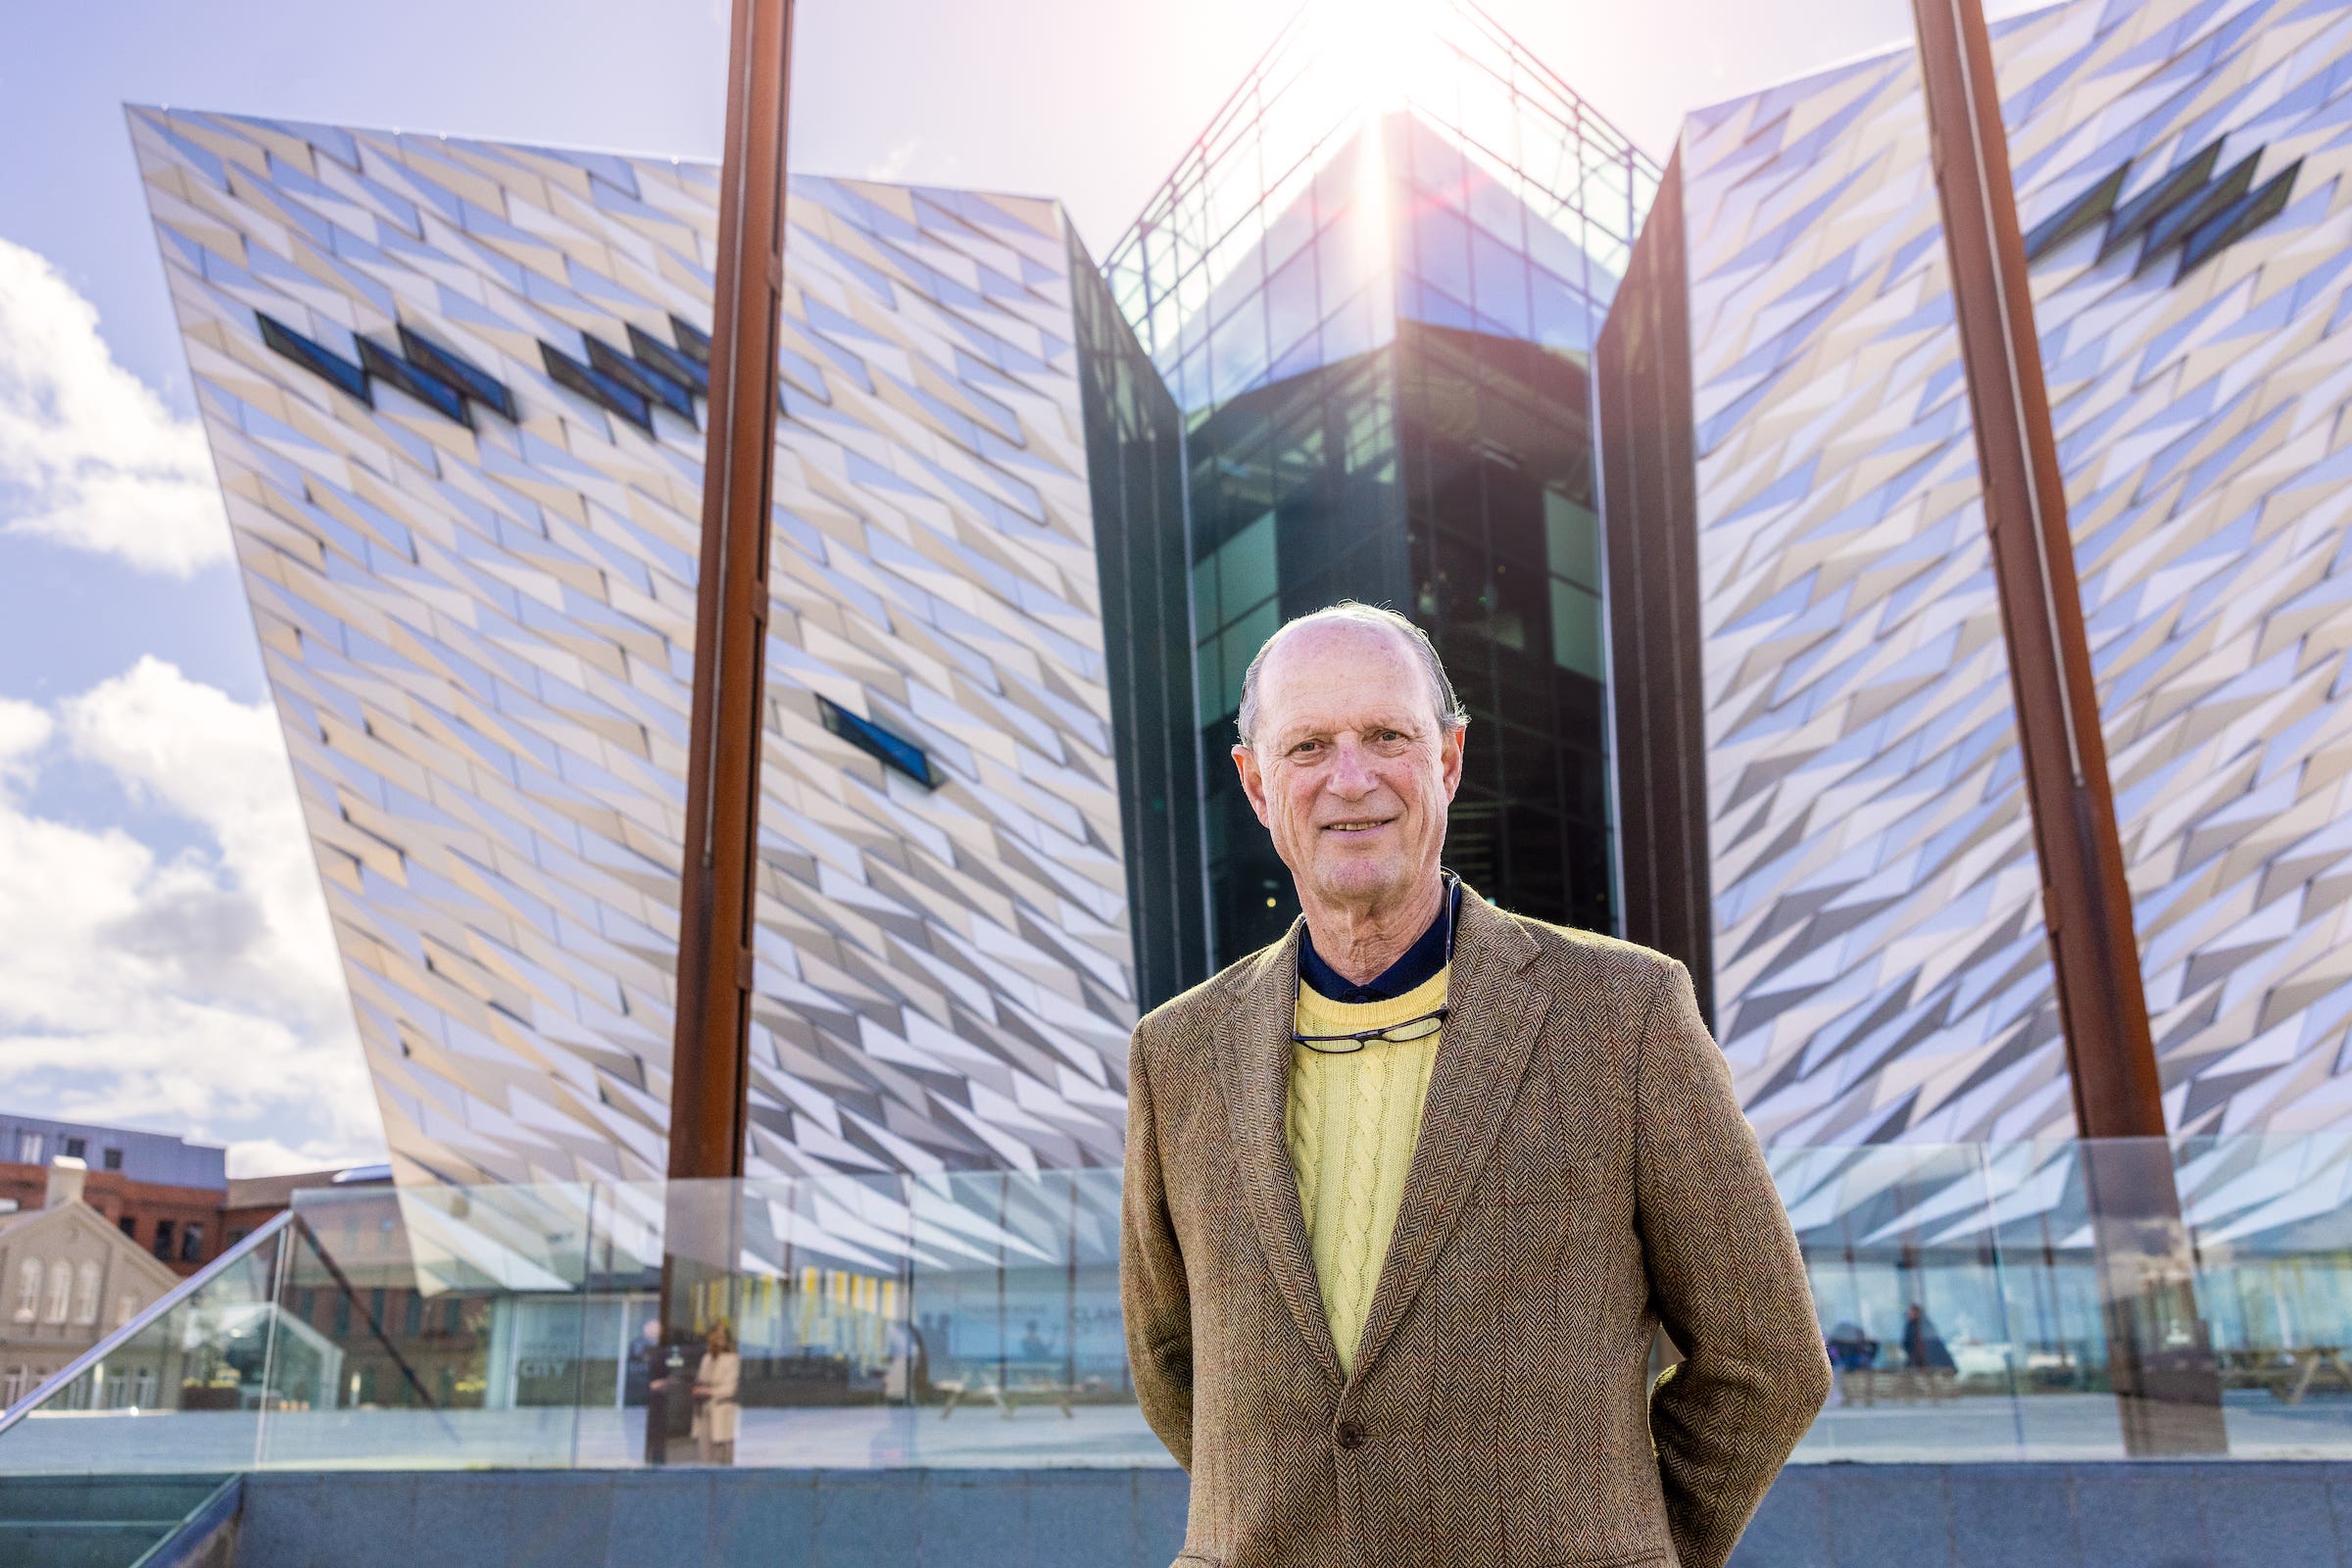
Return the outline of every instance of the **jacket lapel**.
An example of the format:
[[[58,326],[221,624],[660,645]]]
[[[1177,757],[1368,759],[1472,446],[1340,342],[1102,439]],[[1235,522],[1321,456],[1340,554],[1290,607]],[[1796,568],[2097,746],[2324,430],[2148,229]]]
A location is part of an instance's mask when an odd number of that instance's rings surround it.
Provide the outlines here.
[[[1213,1030],[1231,1133],[1238,1156],[1238,1179],[1275,1285],[1319,1364],[1335,1388],[1344,1381],[1315,1274],[1285,1128],[1292,1048],[1290,1036],[1299,927],[1296,922],[1288,938],[1261,954],[1254,972],[1240,978],[1232,1005],[1222,1011]]]
[[[1397,1223],[1382,1267],[1352,1368],[1352,1379],[1361,1382],[1427,1277],[1490,1153],[1551,998],[1518,980],[1539,952],[1534,940],[1465,888],[1448,989],[1448,1012],[1406,1178]],[[1299,1213],[1294,1186],[1291,1212]]]

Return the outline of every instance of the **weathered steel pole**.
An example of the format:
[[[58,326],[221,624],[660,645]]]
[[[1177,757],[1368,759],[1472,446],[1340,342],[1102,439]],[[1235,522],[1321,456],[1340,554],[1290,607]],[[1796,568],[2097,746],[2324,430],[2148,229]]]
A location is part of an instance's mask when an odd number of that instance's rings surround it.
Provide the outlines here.
[[[1914,0],[1928,118],[2023,760],[2079,1133],[2082,1148],[2109,1336],[2109,1369],[2122,1408],[2126,1444],[2132,1453],[2215,1451],[2225,1445],[2209,1340],[2195,1310],[2187,1242],[2170,1159],[2161,1096],[2054,435],[2052,430],[1991,50],[1980,0]]]
[[[786,160],[792,0],[733,0],[707,420],[708,431],[680,906],[663,1273],[663,1346],[684,1348],[722,1315],[735,1254],[735,1180],[744,1175],[748,1039],[755,933],[767,585],[786,215]],[[683,1408],[682,1377],[692,1377],[691,1351],[674,1357],[666,1397],[649,1402],[647,1458],[662,1461],[666,1410]]]

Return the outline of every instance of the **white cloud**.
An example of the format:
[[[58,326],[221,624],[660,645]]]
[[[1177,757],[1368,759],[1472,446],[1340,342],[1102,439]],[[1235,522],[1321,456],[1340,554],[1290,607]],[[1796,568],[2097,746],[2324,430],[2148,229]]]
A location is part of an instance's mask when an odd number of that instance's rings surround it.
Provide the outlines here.
[[[229,1146],[237,1174],[382,1158],[382,1136],[276,722],[267,705],[242,705],[153,658],[49,712],[21,703],[0,703],[0,1092],[12,1109],[167,1130]],[[102,766],[144,806],[201,828],[205,846],[162,857],[122,828],[94,829],[42,817],[25,805],[45,754]]]
[[[34,755],[49,741],[55,726],[49,714],[33,704],[0,698],[0,788],[21,781],[30,767]]]
[[[198,421],[174,416],[153,390],[115,361],[99,331],[97,310],[37,253],[0,239],[0,514],[8,530],[118,557],[137,566],[183,576],[229,556],[230,536]]]

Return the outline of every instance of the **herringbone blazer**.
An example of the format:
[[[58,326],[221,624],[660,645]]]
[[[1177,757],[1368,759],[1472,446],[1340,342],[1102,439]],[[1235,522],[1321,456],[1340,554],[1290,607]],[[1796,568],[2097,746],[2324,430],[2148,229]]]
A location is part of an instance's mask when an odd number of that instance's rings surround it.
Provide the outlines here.
[[[1829,1370],[1794,1237],[1682,964],[1645,949],[1515,916],[1464,896],[1446,1025],[1398,1216],[1351,1372],[1344,1377],[1325,1318],[1284,1131],[1298,931],[1152,1012],[1133,1035],[1121,1258],[1125,1333],[1142,1412],[1193,1479],[1183,1564],[1259,1568],[1720,1568],[1773,1478],[1828,1395]],[[1661,1321],[1687,1358],[1652,1394],[1648,1357]]]

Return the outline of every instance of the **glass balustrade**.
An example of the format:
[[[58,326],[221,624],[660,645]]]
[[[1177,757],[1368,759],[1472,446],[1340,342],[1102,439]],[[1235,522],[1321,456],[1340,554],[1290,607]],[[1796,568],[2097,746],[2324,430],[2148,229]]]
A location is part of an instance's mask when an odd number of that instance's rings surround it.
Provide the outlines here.
[[[1118,1312],[1116,1170],[670,1183],[324,1190],[298,1195],[290,1216],[0,1422],[0,1472],[466,1466],[632,1467],[725,1458],[739,1466],[1126,1466],[1169,1463],[1133,1404]],[[1804,1252],[1838,1390],[1796,1453],[1797,1461],[2098,1459],[2158,1452],[2272,1459],[2352,1455],[2352,1137],[2313,1135],[2149,1143],[1782,1149],[1768,1154]],[[705,1367],[716,1335],[735,1345],[734,1399],[714,1398]]]
[[[318,1381],[326,1370],[280,1331],[274,1286],[295,1227],[281,1217],[231,1249],[206,1270],[135,1316],[0,1418],[0,1475],[111,1472],[215,1474],[253,1468],[272,1390],[296,1390],[307,1399],[332,1396]]]

